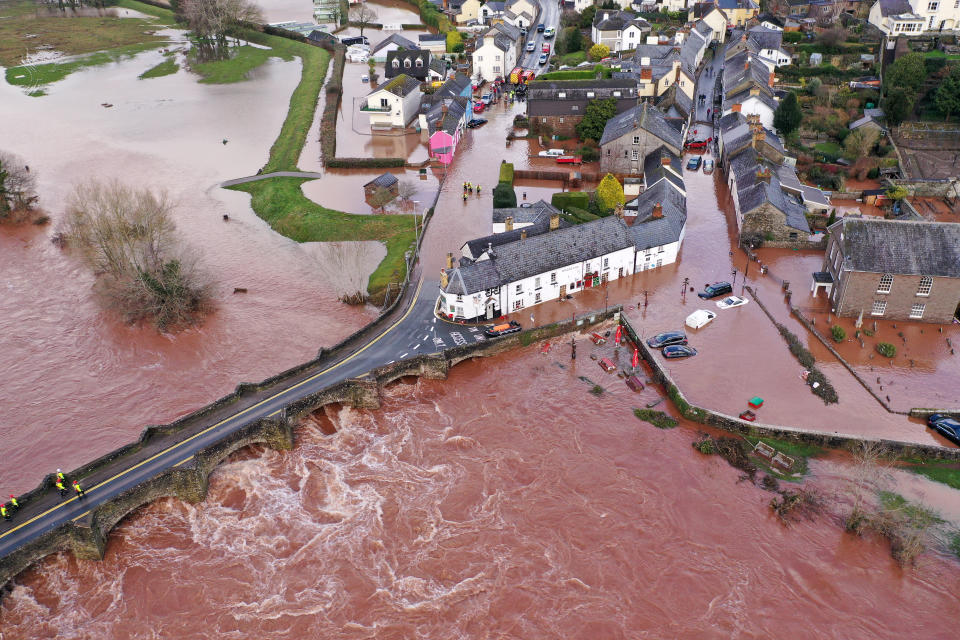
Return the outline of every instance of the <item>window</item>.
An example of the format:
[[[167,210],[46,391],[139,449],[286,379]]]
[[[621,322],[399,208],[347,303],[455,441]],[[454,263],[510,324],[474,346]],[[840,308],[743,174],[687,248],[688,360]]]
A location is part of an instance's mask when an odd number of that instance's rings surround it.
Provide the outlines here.
[[[523,305],[522,300],[518,300],[514,302],[513,306],[513,310],[518,310],[523,308]]]
[[[535,290],[537,290],[541,289],[541,281],[540,277],[536,277],[535,280],[534,287],[535,285]]]
[[[495,73],[499,73],[500,71],[500,67],[499,65],[495,65],[494,67],[493,65],[493,72]]]
[[[640,144],[640,136],[633,136],[633,144],[637,145]]]
[[[551,284],[555,285],[557,282],[557,276],[556,272],[552,272],[551,275]]]
[[[422,58],[418,58],[416,61],[416,65],[418,68],[423,66],[423,62]]]
[[[477,57],[477,61],[480,62],[482,62],[483,58],[482,56],[478,55]]]
[[[834,270],[835,270],[839,269],[841,261],[841,254],[838,252],[835,257],[834,264]]]
[[[679,83],[681,87],[684,87],[685,85],[685,81],[681,79]]]
[[[628,150],[624,150],[624,156],[625,158],[629,157],[629,153]]]
[[[603,259],[603,267],[604,269],[608,269],[609,267],[609,258],[605,257]]]
[[[919,319],[923,317],[925,309],[925,303],[917,303],[912,305],[909,317],[913,319]]]
[[[411,67],[411,61],[408,59],[404,61],[404,67],[408,69]]]
[[[535,295],[535,303],[539,303],[542,302],[541,292],[536,292]]]
[[[522,284],[517,284],[515,289],[515,293],[517,294],[521,294],[522,292]]]
[[[875,300],[872,306],[871,315],[876,316],[880,316],[884,315],[887,303],[886,300]]]
[[[463,301],[463,297],[460,293],[459,295],[458,293],[456,301],[459,303],[462,303]]]
[[[621,96],[621,92],[619,91],[614,91],[613,94],[614,97],[619,97]],[[956,0],[959,2],[960,2],[960,0]]]
[[[939,2],[935,1],[928,3],[928,11],[933,12],[937,11],[939,7]]]
[[[496,55],[495,58],[496,61],[500,61],[501,57],[500,55]]]
[[[656,267],[661,267],[663,263],[662,259],[658,259],[656,263]]]
[[[380,106],[383,108],[388,108],[389,106],[389,102],[387,98],[381,98],[380,101]]]
[[[392,66],[396,69],[397,67],[398,69],[400,64],[399,60],[395,59],[394,59],[392,63]]]
[[[579,111],[579,105],[571,105],[571,111]]]
[[[611,149],[608,148],[606,151],[606,155],[609,157],[611,154]]]
[[[631,155],[632,159],[632,160],[637,161],[639,158],[639,151],[637,150],[633,150]]]
[[[566,93],[564,92],[558,92],[558,98],[564,98],[566,97]]]
[[[658,249],[657,253],[664,253],[665,251],[665,250],[663,246],[659,246]]]
[[[558,124],[563,124],[564,120],[563,117],[560,117],[558,121],[560,123]]]
[[[588,98],[592,98],[595,97],[595,92],[591,91],[588,91],[586,95]]]
[[[929,296],[932,290],[933,278],[925,276],[921,278],[916,295],[919,296]]]
[[[891,291],[893,279],[893,276],[889,274],[884,274],[881,278],[877,288],[877,293],[888,293]]]
[[[590,262],[586,262],[585,267],[585,272],[587,273],[591,273],[591,266]]]

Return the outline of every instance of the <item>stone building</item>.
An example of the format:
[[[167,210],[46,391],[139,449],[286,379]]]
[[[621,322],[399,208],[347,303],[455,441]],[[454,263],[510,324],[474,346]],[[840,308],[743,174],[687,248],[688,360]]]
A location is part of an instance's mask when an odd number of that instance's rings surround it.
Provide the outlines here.
[[[587,104],[595,100],[611,98],[616,99],[616,112],[621,113],[636,105],[637,99],[637,82],[632,79],[619,79],[570,80],[562,81],[541,81],[530,84],[527,91],[527,114],[532,128],[536,131],[546,131],[570,137],[576,137],[576,126],[583,118]]]
[[[950,323],[960,315],[960,223],[921,222],[845,217],[829,227],[830,237],[828,241],[822,271],[813,274],[812,292],[816,295],[821,287],[826,290],[833,312],[840,316],[902,320],[913,320],[935,323]]]
[[[649,154],[662,146],[667,148],[670,152],[678,155],[682,153],[686,124],[683,120],[670,120],[654,106],[647,103],[642,103],[612,118],[607,122],[600,142],[601,152],[601,172],[622,175],[638,175],[642,173],[644,161]]]

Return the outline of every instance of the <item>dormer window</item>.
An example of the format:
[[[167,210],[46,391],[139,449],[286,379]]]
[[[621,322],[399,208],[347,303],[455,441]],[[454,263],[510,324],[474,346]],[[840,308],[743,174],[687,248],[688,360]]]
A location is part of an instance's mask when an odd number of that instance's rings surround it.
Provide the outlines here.
[[[411,61],[408,59],[404,61],[404,67],[408,69],[411,67]]]
[[[416,61],[416,66],[419,68],[423,66],[423,60],[419,58]]]
[[[400,60],[394,59],[392,63],[392,65],[395,69],[398,68],[399,68],[399,61]]]

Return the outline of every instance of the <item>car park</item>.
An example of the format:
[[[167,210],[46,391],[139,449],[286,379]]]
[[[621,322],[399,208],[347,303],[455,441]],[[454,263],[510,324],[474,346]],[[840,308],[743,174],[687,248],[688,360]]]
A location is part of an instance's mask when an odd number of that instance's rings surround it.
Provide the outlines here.
[[[732,285],[728,282],[719,282],[709,285],[707,285],[703,291],[696,294],[702,299],[711,299],[725,294],[732,293]]]
[[[716,318],[716,313],[706,310],[697,310],[692,313],[686,318],[685,323],[689,328],[695,329],[699,329],[701,328]]]
[[[930,415],[927,420],[928,426],[953,442],[960,445],[960,421],[951,417],[941,414],[934,413]]]
[[[526,43],[526,51],[529,52],[534,52],[536,47],[536,42],[532,40]]]
[[[729,309],[747,304],[750,301],[740,296],[729,296],[717,302],[716,301],[716,306],[721,309]]]
[[[541,65],[546,65],[548,57],[546,53],[541,53],[538,60],[538,64]]]
[[[702,161],[701,157],[697,156],[689,158],[686,168],[689,170],[694,171],[698,170]]]
[[[518,321],[511,321],[508,323],[488,326],[483,333],[488,337],[499,337],[522,331],[522,327]]]
[[[689,357],[697,355],[697,351],[692,347],[685,345],[671,345],[663,348],[662,353],[663,357],[669,359],[673,359]]]
[[[466,126],[471,129],[478,128],[484,125],[488,122],[486,119],[480,118],[474,118],[469,121]]]
[[[670,345],[683,345],[687,344],[687,336],[681,331],[671,331],[658,334],[647,340],[647,345],[653,348],[661,348]]]

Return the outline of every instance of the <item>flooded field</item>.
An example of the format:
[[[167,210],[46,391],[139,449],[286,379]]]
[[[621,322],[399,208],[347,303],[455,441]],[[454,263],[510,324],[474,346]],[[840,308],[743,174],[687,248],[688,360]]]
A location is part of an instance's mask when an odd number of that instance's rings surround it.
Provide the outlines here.
[[[0,429],[8,461],[0,472],[0,483],[8,492],[25,491],[56,467],[71,468],[135,438],[145,424],[166,422],[228,392],[241,380],[257,380],[314,356],[319,347],[335,343],[374,317],[374,309],[340,306],[312,251],[274,233],[249,209],[248,196],[216,187],[224,179],[254,174],[262,164],[286,114],[286,102],[273,96],[290,94],[301,76],[299,62],[272,60],[253,72],[253,80],[229,85],[201,85],[188,72],[142,81],[136,77],[163,59],[159,52],[146,52],[129,61],[78,71],[50,88],[50,95],[32,99],[13,86],[0,85],[0,119],[4,124],[3,149],[23,156],[40,179],[41,204],[53,222],[47,227],[0,231],[0,268],[4,282],[0,305],[0,374],[4,411]],[[49,242],[63,216],[63,202],[76,183],[110,177],[132,185],[168,190],[177,204],[175,220],[186,243],[200,254],[202,264],[217,283],[216,312],[200,327],[174,335],[158,335],[153,328],[127,327],[99,309],[91,293],[92,277],[75,259]],[[232,294],[237,286],[248,293]]]
[[[104,562],[79,562],[60,554],[24,575],[2,605],[6,638],[145,638],[140,630],[154,627],[173,637],[290,638],[440,638],[514,637],[533,638],[739,637],[942,638],[952,637],[957,564],[932,552],[914,570],[897,569],[884,542],[847,536],[830,515],[784,527],[769,512],[770,493],[738,480],[739,470],[692,450],[693,426],[661,431],[631,416],[630,409],[656,395],[650,389],[637,396],[585,356],[573,363],[559,350],[542,357],[537,344],[516,353],[457,366],[448,380],[392,386],[381,412],[332,408],[300,427],[298,448],[289,453],[251,451],[215,471],[208,501],[192,507],[169,499],[143,509],[112,535]],[[815,484],[828,496],[843,495],[843,461],[814,461]],[[586,376],[608,389],[597,398],[577,376]],[[941,495],[926,496],[935,509]]]

